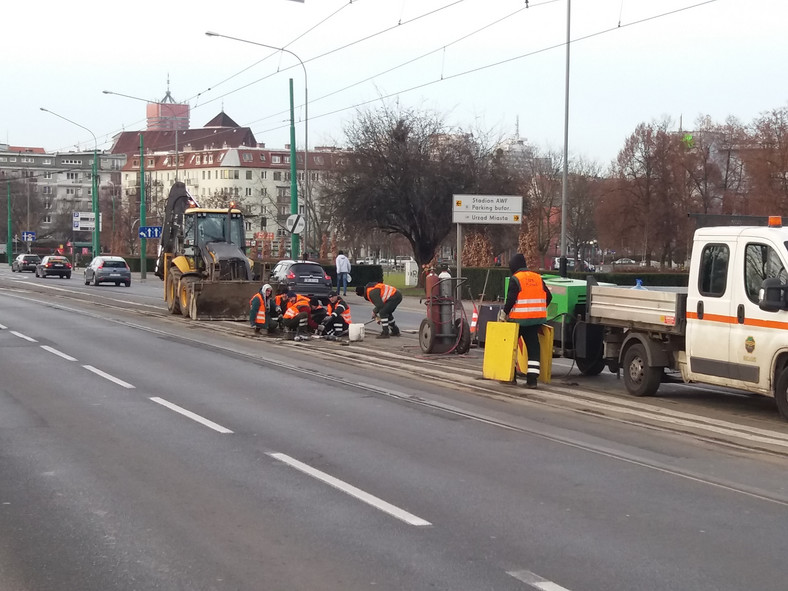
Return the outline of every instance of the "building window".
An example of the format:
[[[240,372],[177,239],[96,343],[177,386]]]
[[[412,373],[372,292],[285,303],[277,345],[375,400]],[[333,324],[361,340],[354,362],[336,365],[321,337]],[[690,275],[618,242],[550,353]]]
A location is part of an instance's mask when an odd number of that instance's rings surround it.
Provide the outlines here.
[[[52,173],[48,171],[46,172],[44,172],[42,176],[43,179],[52,179]]]
[[[75,189],[70,187],[65,189],[67,190],[65,191],[66,195],[71,195],[71,196],[75,195]]]
[[[273,180],[276,181],[281,181],[282,179],[282,174],[280,171],[277,171],[273,172]]]
[[[288,155],[287,154],[284,158],[284,162],[288,164],[290,163],[290,156]]]
[[[273,155],[271,159],[272,163],[277,164],[281,163],[281,156],[279,155]]]
[[[261,171],[261,179],[267,179],[267,171]]]
[[[52,219],[50,215],[46,215],[45,217],[44,215],[43,223],[46,224],[50,224],[52,223]]]
[[[246,176],[246,180],[252,180],[252,172],[251,170],[247,170],[245,174]]]
[[[245,153],[247,152],[243,153],[243,161],[246,162],[251,162],[253,159],[253,157],[251,153]]]
[[[266,162],[266,157],[265,153],[260,152],[260,160],[264,162],[265,160]]]
[[[52,163],[51,159],[50,158],[46,158],[43,160],[43,164],[47,165],[51,165]]]
[[[79,173],[73,172],[67,172],[66,175],[67,180],[76,181],[79,177]]]
[[[264,186],[261,190],[261,195],[264,196],[268,196],[268,189],[265,187]]]
[[[207,180],[211,180],[211,171],[209,171],[211,170],[207,171]]]
[[[289,182],[291,179],[291,174],[290,172],[286,172],[285,175],[285,181]]]
[[[248,197],[252,196],[252,189],[251,187],[247,187],[245,191],[245,195]]]

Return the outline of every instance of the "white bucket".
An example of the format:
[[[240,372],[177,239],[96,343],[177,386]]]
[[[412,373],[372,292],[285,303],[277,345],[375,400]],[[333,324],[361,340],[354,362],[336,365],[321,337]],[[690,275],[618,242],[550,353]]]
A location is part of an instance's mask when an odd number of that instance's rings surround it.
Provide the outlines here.
[[[348,335],[349,341],[354,342],[359,341],[363,341],[365,334],[365,325],[362,323],[349,323]]]

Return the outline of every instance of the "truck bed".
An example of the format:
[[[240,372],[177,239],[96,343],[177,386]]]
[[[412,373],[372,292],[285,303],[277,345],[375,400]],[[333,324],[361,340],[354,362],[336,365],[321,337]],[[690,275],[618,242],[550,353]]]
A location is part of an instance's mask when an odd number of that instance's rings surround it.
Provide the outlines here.
[[[675,334],[683,334],[685,329],[687,288],[633,289],[629,287],[609,286],[588,286],[588,319],[589,323]]]

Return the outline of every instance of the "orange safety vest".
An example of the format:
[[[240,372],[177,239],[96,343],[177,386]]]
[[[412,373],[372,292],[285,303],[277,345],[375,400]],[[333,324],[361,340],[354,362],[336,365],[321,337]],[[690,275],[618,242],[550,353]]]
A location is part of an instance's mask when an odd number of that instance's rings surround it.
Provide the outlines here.
[[[397,289],[383,283],[379,283],[371,287],[366,290],[366,294],[367,300],[372,301],[370,297],[370,292],[375,289],[380,289],[380,294],[381,300],[385,303],[389,298],[393,296]]]
[[[351,324],[351,314],[349,306],[346,305],[345,310],[340,315],[346,324]],[[334,306],[329,303],[328,308],[328,315],[333,314]]]
[[[262,325],[266,324],[266,317],[265,302],[262,294],[258,292],[250,299],[250,308],[255,298],[259,299],[260,303],[256,314],[255,321],[256,324]]]
[[[293,318],[300,312],[299,308],[306,306],[308,309],[310,305],[310,299],[303,295],[298,295],[295,301],[291,304],[289,304],[287,309],[282,316],[287,319]]]
[[[547,311],[546,294],[542,286],[542,277],[537,273],[529,271],[519,271],[513,275],[518,280],[520,287],[516,302],[509,313],[509,320],[531,319],[534,320],[547,318]]]

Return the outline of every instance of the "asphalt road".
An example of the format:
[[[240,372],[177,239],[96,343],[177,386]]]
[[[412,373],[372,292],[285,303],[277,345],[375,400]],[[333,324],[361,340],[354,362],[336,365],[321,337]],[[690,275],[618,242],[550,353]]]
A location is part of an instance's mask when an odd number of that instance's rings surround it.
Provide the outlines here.
[[[360,348],[254,339],[229,323],[193,323],[161,314],[161,284],[90,288],[76,280],[37,280],[2,270],[0,281],[0,590],[9,591],[168,589],[173,590],[423,589],[682,590],[784,589],[786,505],[785,457],[721,444],[674,429],[649,428],[556,403],[567,385],[552,385],[537,392],[548,402],[504,394],[507,387],[460,379],[475,360],[421,360],[406,337]],[[440,378],[437,367],[457,377],[455,388]]]

